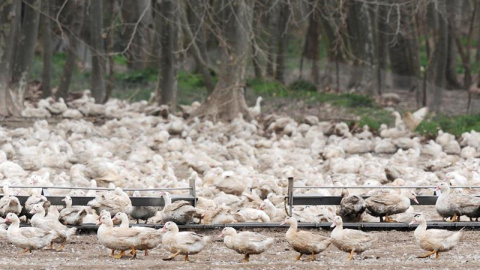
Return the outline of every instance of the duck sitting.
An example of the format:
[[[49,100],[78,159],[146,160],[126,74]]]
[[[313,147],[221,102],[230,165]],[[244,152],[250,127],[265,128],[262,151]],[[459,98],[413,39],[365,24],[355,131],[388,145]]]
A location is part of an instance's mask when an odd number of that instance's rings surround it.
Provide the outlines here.
[[[30,213],[34,205],[38,204],[39,203],[43,203],[47,201],[47,198],[39,193],[38,190],[34,189],[32,191],[32,195],[27,199],[20,215],[26,215],[24,216],[28,219],[30,219],[33,215]]]
[[[165,223],[163,230],[165,233],[162,240],[162,245],[170,252],[174,254],[171,257],[162,259],[165,260],[173,260],[176,256],[181,255],[185,255],[184,261],[189,261],[189,255],[193,255],[201,252],[209,241],[209,237],[204,236],[197,234],[193,232],[179,232],[178,226],[173,222],[170,221]]]
[[[478,218],[480,215],[480,198],[468,194],[452,193],[450,187],[447,183],[443,182],[437,186],[435,190],[441,192],[441,193],[436,202],[435,207],[439,215],[444,219],[447,217],[451,217],[451,221],[460,221],[460,216],[465,215],[469,217],[471,221],[475,218],[479,219]]]
[[[258,233],[250,232],[246,231],[238,233],[233,227],[227,227],[222,230],[221,237],[224,237],[224,243],[228,248],[236,251],[237,253],[244,254],[245,256],[242,262],[249,262],[249,258],[251,254],[260,254],[271,247],[274,242],[274,238],[268,238],[265,236]]]
[[[5,217],[6,217],[7,214],[11,212],[16,214],[20,214],[22,207],[17,197],[11,195],[9,190],[9,186],[4,184],[3,189],[4,194],[3,196],[0,200],[0,216]]]
[[[57,235],[54,231],[39,229],[41,228],[29,227],[24,227],[20,228],[20,221],[18,217],[15,213],[8,213],[6,217],[5,221],[11,223],[7,231],[7,235],[8,241],[16,246],[20,247],[24,249],[21,253],[30,252],[30,254],[32,250],[40,249],[48,245]]]
[[[61,210],[59,216],[59,220],[65,225],[81,225],[83,222],[84,217],[88,214],[87,210],[83,207],[73,207],[72,204],[72,199],[70,196],[66,196],[62,201],[64,201],[66,205],[66,207]]]
[[[133,219],[136,219],[137,224],[138,224],[140,219],[145,221],[146,224],[148,220],[148,219],[154,216],[155,216],[156,212],[157,212],[157,208],[152,206],[133,206],[132,210],[130,214]],[[140,192],[138,191],[134,191],[133,195],[134,197],[138,197],[140,196]]]
[[[259,208],[265,212],[269,217],[271,222],[278,222],[284,220],[286,215],[285,213],[286,212],[279,209],[267,198],[260,204]]]
[[[183,200],[179,200],[172,203],[171,195],[167,191],[160,194],[164,198],[165,205],[162,211],[161,210],[162,216],[162,222],[167,223],[165,222],[171,221],[176,223],[182,225],[193,222],[193,217],[197,210],[188,202]]]
[[[410,206],[410,199],[414,200],[418,205],[415,192],[404,189],[402,189],[400,194],[393,192],[388,192],[380,193],[374,196],[369,197],[365,200],[367,205],[367,210],[370,215],[375,216],[380,218],[380,222],[383,222],[383,218],[385,215],[385,221],[390,222],[394,221],[388,216],[390,215],[402,213],[408,210]]]
[[[303,254],[310,255],[313,262],[315,259],[315,255],[318,254],[327,248],[331,243],[331,238],[315,234],[310,232],[305,231],[301,231],[297,230],[298,224],[297,220],[293,217],[287,217],[280,225],[288,224],[290,227],[286,233],[286,238],[288,242],[292,247],[296,251],[300,253],[296,258],[297,262]]]
[[[349,195],[348,189],[342,189],[342,194],[341,192],[342,199],[340,203],[340,209],[338,209],[337,213],[341,218],[347,222],[358,222],[362,220],[364,213],[366,209],[367,205],[365,201],[361,196],[355,195]]]
[[[409,225],[417,223],[420,225],[414,230],[414,235],[417,245],[429,252],[424,255],[418,257],[421,258],[425,258],[435,254],[437,260],[439,257],[439,252],[445,252],[451,250],[458,244],[461,239],[463,233],[463,229],[457,232],[453,232],[445,230],[433,229],[427,230],[427,224],[424,215],[420,214],[416,214],[412,220]]]
[[[348,229],[343,229],[343,221],[340,216],[336,216],[331,226],[331,227],[335,227],[331,234],[332,242],[336,247],[343,251],[350,253],[348,260],[352,260],[355,253],[360,254],[371,247],[372,242],[376,240],[374,236],[358,230]]]
[[[45,210],[42,204],[37,204],[33,206],[33,207],[30,213],[33,214],[31,221],[31,225],[34,227],[46,230],[52,230],[56,232],[56,236],[50,244],[50,249],[53,249],[53,243],[59,243],[60,245],[56,250],[60,252],[63,248],[66,241],[76,232],[76,228],[69,228],[64,225],[60,223],[58,219],[48,218],[45,214]]]
[[[125,250],[130,249],[134,259],[136,256],[136,252],[135,247],[140,241],[141,231],[131,228],[127,228],[113,227],[113,222],[109,214],[103,214],[105,215],[100,215],[99,222],[96,224],[100,225],[97,231],[97,238],[101,244],[110,249],[112,249],[112,255],[114,258],[121,259],[125,254]],[[121,250],[120,254],[113,256],[114,250]]]
[[[161,243],[162,239],[162,231],[151,228],[143,227],[134,227],[131,229],[135,229],[141,231],[141,235],[139,235],[139,242],[135,246],[135,250],[144,250],[144,255],[147,256],[148,254],[148,250],[152,249],[156,247]],[[129,220],[126,214],[122,212],[118,212],[113,219],[113,221],[117,220],[117,219],[121,221],[119,228],[129,228]],[[114,251],[112,249],[112,254]]]
[[[100,195],[97,195],[95,199],[89,202],[87,204],[98,212],[96,213],[100,213],[102,209],[107,209],[113,216],[118,212],[130,213],[132,209],[132,205],[131,201],[129,197],[120,187],[116,187],[113,192],[109,191]]]

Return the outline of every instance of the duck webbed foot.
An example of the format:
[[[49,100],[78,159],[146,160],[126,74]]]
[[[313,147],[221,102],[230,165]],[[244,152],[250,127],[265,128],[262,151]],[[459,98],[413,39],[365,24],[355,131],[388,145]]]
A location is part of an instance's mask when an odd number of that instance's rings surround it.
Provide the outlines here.
[[[249,262],[249,259],[250,255],[249,254],[245,254],[244,259],[239,262],[244,263]]]
[[[162,260],[167,261],[173,260],[174,258],[180,254],[180,251],[178,251],[170,257],[162,259]]]
[[[117,259],[121,259],[125,254],[125,251],[123,250],[117,255],[112,256]]]
[[[385,215],[385,221],[387,222],[391,222],[389,223],[393,222],[397,222],[396,221],[392,219],[387,215]]]
[[[303,254],[301,253],[294,259],[297,261],[299,261],[301,258]]]
[[[420,258],[426,258],[430,256],[435,253],[436,253],[436,251],[433,251],[429,252],[423,255],[417,257]]]

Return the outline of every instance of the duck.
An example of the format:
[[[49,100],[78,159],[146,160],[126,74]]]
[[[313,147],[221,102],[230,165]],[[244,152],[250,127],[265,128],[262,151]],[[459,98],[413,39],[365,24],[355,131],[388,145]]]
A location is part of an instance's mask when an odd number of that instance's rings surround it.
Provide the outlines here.
[[[271,200],[267,198],[262,201],[262,202],[259,207],[261,211],[262,209],[269,217],[271,222],[278,222],[284,220],[286,216],[285,211],[279,209],[270,201]]]
[[[129,197],[120,187],[116,187],[113,192],[109,191],[102,194],[96,196],[95,199],[88,202],[88,206],[93,207],[91,208],[95,209],[99,214],[102,209],[107,209],[113,216],[118,212],[130,213],[132,209],[132,205],[131,201]]]
[[[97,238],[100,243],[104,246],[112,250],[111,256],[117,259],[121,259],[125,254],[125,250],[130,249],[134,259],[136,256],[136,252],[135,248],[140,242],[141,231],[132,228],[116,227],[113,226],[113,222],[110,214],[105,214],[100,216],[97,225],[100,225],[97,231]],[[113,255],[115,250],[119,250],[121,251],[118,255]]]
[[[32,190],[33,194],[29,197],[27,199],[20,215],[24,215],[27,219],[31,219],[32,216],[34,216],[30,213],[34,205],[48,201],[46,197],[43,195],[39,194],[37,190],[34,189]]]
[[[341,194],[342,198],[339,209],[337,211],[337,215],[347,222],[358,222],[362,221],[364,213],[367,207],[367,203],[361,196],[355,195],[349,195],[348,189],[343,189]]]
[[[162,222],[165,223],[169,221],[175,222],[177,224],[183,225],[188,223],[192,223],[195,212],[196,214],[196,209],[188,202],[183,200],[175,201],[173,204],[172,201],[171,196],[169,192],[162,192],[161,195],[164,200],[165,205],[162,211],[161,210],[162,216]]]
[[[238,223],[239,222],[262,222],[266,223],[270,222],[270,217],[263,211],[258,209],[248,208],[243,208],[234,213],[234,216]]]
[[[370,248],[372,244],[376,239],[373,235],[360,231],[361,230],[345,229],[343,227],[343,219],[339,216],[335,216],[334,220],[332,223],[331,227],[335,227],[334,228],[331,234],[332,242],[337,248],[343,251],[350,253],[348,259],[348,260],[352,260],[354,257],[354,253],[360,254]]]
[[[298,224],[297,220],[293,217],[287,217],[280,225],[288,224],[290,226],[286,233],[286,237],[287,241],[294,250],[300,254],[294,259],[297,261],[301,259],[302,255],[311,255],[311,261],[315,261],[315,255],[323,251],[331,244],[332,240],[331,238],[312,233],[311,232],[298,230]]]
[[[429,252],[419,257],[420,258],[426,258],[434,254],[436,255],[436,259],[439,259],[439,252],[445,252],[451,250],[456,246],[457,246],[461,239],[463,234],[463,228],[456,232],[449,231],[445,230],[435,229],[431,229],[427,230],[427,223],[425,218],[423,214],[416,214],[413,218],[409,225],[418,223],[418,225],[414,232],[414,236],[416,244],[421,248]]]
[[[142,234],[139,237],[139,242],[135,246],[135,250],[144,250],[144,255],[148,257],[148,250],[155,248],[161,244],[162,238],[163,233],[159,230],[151,228],[143,227],[133,227],[132,229],[140,230]],[[112,221],[118,220],[122,221],[118,228],[130,228],[129,220],[127,214],[121,212],[117,212]],[[114,251],[112,249],[112,254]]]
[[[446,217],[451,217],[451,221],[460,221],[460,216],[465,215],[470,218],[471,222],[475,218],[480,217],[480,198],[478,197],[466,194],[454,193],[451,192],[450,187],[446,182],[441,182],[434,190],[442,192],[438,197],[435,206],[435,208],[439,215],[445,220]]]
[[[33,206],[33,207],[30,213],[33,214],[31,220],[31,224],[33,227],[40,228],[46,230],[52,230],[56,232],[56,236],[50,244],[50,249],[53,249],[53,243],[58,243],[61,245],[55,250],[60,251],[63,249],[64,245],[69,238],[76,233],[76,228],[69,228],[64,225],[60,223],[58,219],[48,218],[45,214],[45,210],[42,204],[37,204]]]
[[[185,232],[179,232],[179,229],[176,223],[168,220],[165,224],[162,231],[166,233],[163,235],[162,241],[162,245],[170,252],[174,254],[168,258],[164,258],[165,261],[172,260],[179,255],[185,255],[184,260],[189,262],[189,255],[197,254],[203,250],[211,239],[209,237],[200,235],[193,232],[183,231]]]
[[[222,204],[217,207],[211,208],[206,209],[202,215],[202,223],[205,224],[226,224],[233,223],[237,222],[229,207],[224,204]]]
[[[248,110],[251,116],[254,118],[260,115],[261,113],[261,103],[263,99],[261,96],[258,96],[254,107],[249,107]]]
[[[23,248],[22,253],[31,252],[32,250],[41,249],[48,245],[57,235],[55,231],[51,230],[46,230],[38,228],[32,227],[24,227],[20,228],[20,221],[18,217],[15,213],[8,213],[6,217],[5,221],[11,223],[7,230],[7,237],[8,241],[16,246]]]
[[[17,214],[17,215],[21,213],[22,207],[17,197],[10,194],[9,186],[6,183],[3,187],[3,196],[0,200],[0,214],[4,219],[8,213],[11,212]]]
[[[73,207],[72,204],[72,198],[69,196],[65,196],[65,198],[61,200],[64,201],[66,205],[66,207],[61,210],[59,214],[59,220],[65,225],[81,225],[83,222],[84,217],[88,214],[87,210],[83,207]]]
[[[145,220],[145,224],[147,223],[148,219],[154,216],[156,216],[155,215],[157,211],[156,207],[150,206],[133,206],[132,210],[130,214],[133,219],[136,219],[137,224],[139,224],[139,220]],[[134,197],[138,197],[140,196],[140,192],[138,191],[134,191],[133,195]]]
[[[242,262],[249,262],[250,255],[255,254],[260,254],[264,252],[272,246],[274,242],[274,238],[269,238],[261,234],[253,232],[245,231],[238,233],[233,227],[227,227],[222,230],[220,237],[224,237],[224,243],[228,248],[236,251],[237,253],[244,254],[244,258]]]
[[[380,218],[380,222],[383,222],[383,217],[385,217],[385,221],[390,222],[395,222],[388,216],[390,215],[402,213],[409,209],[410,205],[410,199],[414,200],[418,205],[415,192],[406,189],[402,189],[400,194],[393,192],[388,192],[380,193],[374,196],[369,197],[365,201],[367,205],[367,211],[370,215],[375,216]]]

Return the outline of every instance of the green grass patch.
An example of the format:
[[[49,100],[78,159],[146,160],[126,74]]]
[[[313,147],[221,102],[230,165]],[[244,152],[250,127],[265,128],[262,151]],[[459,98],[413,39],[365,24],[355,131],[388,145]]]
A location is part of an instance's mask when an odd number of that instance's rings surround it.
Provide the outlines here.
[[[154,82],[157,80],[158,76],[158,70],[155,68],[149,68],[142,70],[120,73],[115,73],[115,78],[117,81],[121,81],[129,83],[139,83]]]
[[[472,130],[480,131],[480,114],[474,115],[465,115],[449,116],[441,114],[437,115],[423,121],[415,130],[421,134],[430,135],[435,136],[440,129],[444,131],[452,134],[458,137],[465,132],[469,132]]]
[[[342,107],[353,108],[359,108],[363,107],[368,108],[378,108],[378,106],[372,98],[365,95],[350,93],[337,94],[335,93],[321,93],[320,96],[320,101],[323,102],[330,103],[336,106]]]
[[[254,78],[252,79],[247,80],[247,87],[248,87],[254,91],[257,95],[277,97],[287,97],[291,96],[291,94],[285,86],[278,82]]]

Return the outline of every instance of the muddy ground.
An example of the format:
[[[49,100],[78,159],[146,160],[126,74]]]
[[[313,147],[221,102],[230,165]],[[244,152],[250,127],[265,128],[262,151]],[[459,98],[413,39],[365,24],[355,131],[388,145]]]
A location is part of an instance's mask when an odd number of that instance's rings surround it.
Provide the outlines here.
[[[355,256],[355,260],[347,261],[348,254],[340,251],[332,245],[324,252],[316,256],[318,261],[312,262],[308,261],[308,256],[304,256],[301,261],[295,262],[294,259],[297,254],[291,249],[285,239],[284,235],[287,229],[280,228],[273,230],[254,230],[275,238],[276,242],[272,249],[261,255],[252,255],[249,263],[239,263],[243,256],[226,248],[219,237],[220,231],[207,231],[201,233],[212,236],[212,241],[208,247],[199,254],[190,256],[191,262],[184,262],[180,255],[176,261],[161,261],[171,254],[161,247],[151,251],[149,256],[144,256],[140,251],[135,261],[129,258],[115,259],[109,256],[109,251],[98,243],[95,233],[84,233],[75,236],[62,252],[57,252],[46,250],[37,250],[30,254],[19,254],[21,249],[3,242],[0,263],[0,269],[149,269],[303,269],[432,269],[451,269],[455,268],[472,269],[480,269],[480,231],[466,231],[461,242],[454,250],[441,254],[438,260],[434,258],[421,259],[415,257],[425,253],[413,242],[413,231],[368,232],[378,237],[372,249]],[[321,235],[330,235],[329,231],[316,231]]]

